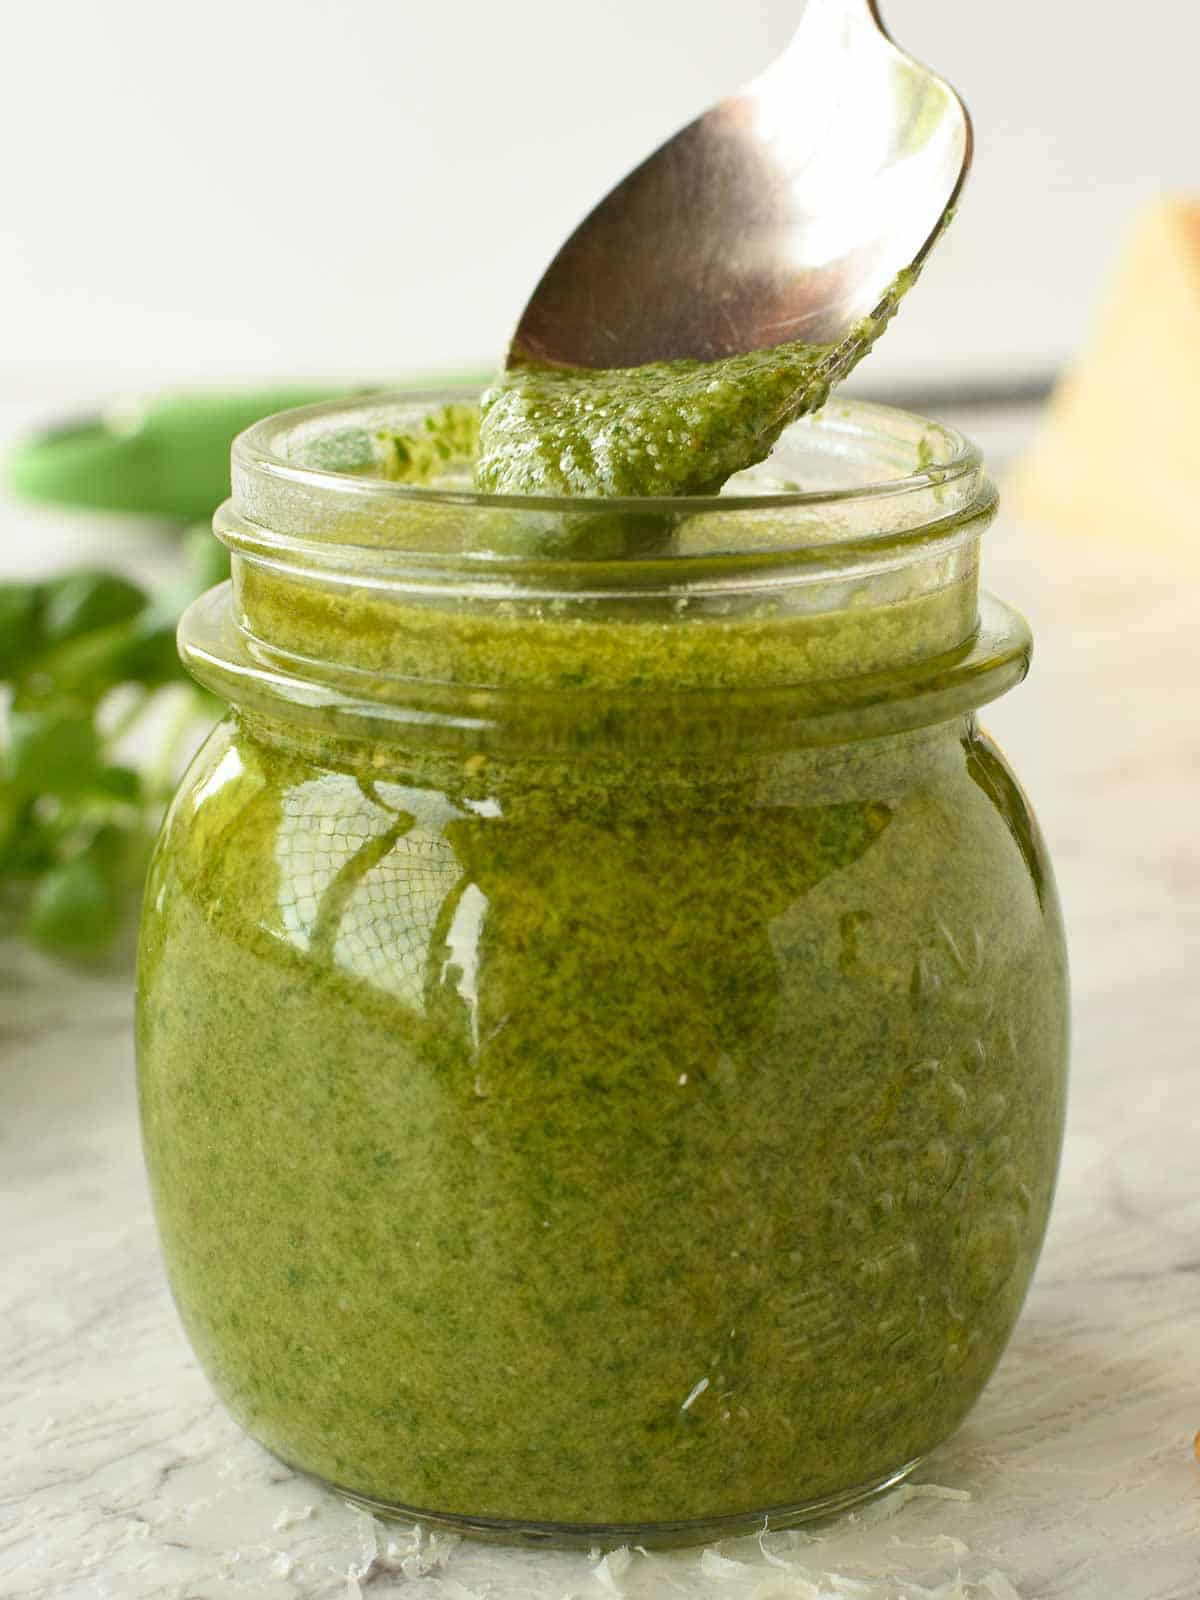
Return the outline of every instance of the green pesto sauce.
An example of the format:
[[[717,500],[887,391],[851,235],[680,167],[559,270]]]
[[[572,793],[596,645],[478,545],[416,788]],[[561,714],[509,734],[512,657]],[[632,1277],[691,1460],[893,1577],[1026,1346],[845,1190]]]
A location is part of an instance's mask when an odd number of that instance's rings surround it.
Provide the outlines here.
[[[489,493],[636,496],[701,495],[716,492],[731,475],[764,459],[785,427],[800,414],[818,408],[828,395],[827,359],[832,347],[801,344],[741,355],[710,363],[679,361],[600,372],[534,367],[516,368],[484,396],[477,484]]]
[[[995,749],[959,724],[829,752],[704,761],[679,750],[542,760],[443,755],[236,723],[217,732],[191,774],[157,851],[143,932],[139,1049],[146,1150],[170,1281],[194,1348],[233,1415],[283,1459],[393,1506],[521,1521],[643,1525],[742,1514],[819,1499],[889,1473],[949,1435],[980,1391],[1014,1325],[1046,1224],[1064,1109],[1065,981],[1059,917],[1046,862],[1020,793]]]
[[[459,463],[474,460],[479,448],[479,411],[472,405],[452,403],[440,407],[424,418],[420,427],[414,432],[380,431],[375,436],[374,465],[381,476],[391,480],[422,484],[431,482]]]
[[[511,368],[483,398],[476,480],[482,490],[504,494],[674,497],[715,493],[731,476],[764,460],[785,428],[802,415],[822,407],[832,387],[871,348],[915,279],[911,270],[893,282],[875,314],[856,323],[841,342],[826,344],[790,343],[710,361],[680,360],[602,371],[524,364]]]

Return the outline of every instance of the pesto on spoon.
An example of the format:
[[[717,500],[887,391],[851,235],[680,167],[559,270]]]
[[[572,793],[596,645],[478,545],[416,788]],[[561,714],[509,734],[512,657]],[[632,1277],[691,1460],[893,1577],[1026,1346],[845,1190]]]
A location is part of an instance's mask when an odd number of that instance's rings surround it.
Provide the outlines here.
[[[764,460],[785,428],[800,416],[821,408],[831,389],[871,348],[915,279],[916,269],[907,269],[892,283],[874,314],[857,322],[840,342],[828,344],[791,343],[705,361],[685,358],[605,371],[527,362],[509,368],[482,398],[476,486],[490,493],[569,496],[670,497],[715,494],[731,476]]]

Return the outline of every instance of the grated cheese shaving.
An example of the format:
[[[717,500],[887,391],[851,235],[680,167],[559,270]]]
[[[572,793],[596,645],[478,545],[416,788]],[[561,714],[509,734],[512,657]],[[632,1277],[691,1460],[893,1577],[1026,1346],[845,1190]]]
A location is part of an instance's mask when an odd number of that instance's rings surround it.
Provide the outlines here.
[[[597,1582],[611,1594],[619,1596],[625,1594],[620,1580],[634,1559],[629,1546],[622,1546],[602,1557],[593,1568],[593,1576]]]
[[[703,1575],[709,1577],[720,1577],[741,1574],[749,1570],[744,1564],[721,1555],[716,1547],[709,1547],[702,1552],[700,1560],[700,1570]]]
[[[770,1565],[787,1570],[791,1570],[791,1564],[768,1549],[766,1542],[769,1533],[769,1529],[765,1522],[757,1537],[759,1549],[765,1561]]]
[[[282,1510],[276,1518],[273,1524],[274,1531],[284,1531],[302,1522],[312,1519],[316,1514],[316,1507],[312,1504],[308,1504],[298,1511],[294,1511],[286,1509]]]
[[[970,1553],[970,1547],[960,1539],[944,1533],[940,1533],[927,1540],[904,1540],[893,1534],[890,1542],[897,1548],[938,1552],[943,1551],[960,1557]]]

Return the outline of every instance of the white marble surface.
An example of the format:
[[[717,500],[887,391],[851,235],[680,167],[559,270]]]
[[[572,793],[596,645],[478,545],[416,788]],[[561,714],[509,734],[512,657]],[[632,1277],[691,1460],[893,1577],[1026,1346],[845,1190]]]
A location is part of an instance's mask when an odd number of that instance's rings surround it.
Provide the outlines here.
[[[134,1108],[128,972],[73,974],[13,948],[0,955],[0,1590],[5,1600],[322,1600],[362,1594],[428,1600],[603,1600],[604,1595],[915,1600],[930,1593],[999,1600],[1193,1600],[1200,1595],[1200,1472],[1191,1445],[1200,1423],[1200,981],[1200,651],[1193,617],[1200,552],[1168,554],[1069,545],[1002,520],[989,539],[989,584],[1032,615],[1040,645],[1032,681],[988,714],[1036,802],[1056,860],[1072,945],[1075,1016],[1074,1082],[1064,1168],[1049,1239],[1024,1316],[1003,1364],[966,1427],[917,1474],[920,1484],[816,1534],[781,1535],[663,1557],[503,1552],[381,1527],[285,1471],[239,1433],[212,1398],[181,1335],[162,1280],[143,1181]],[[30,568],[76,554],[90,524],[4,508],[6,568]],[[976,430],[1003,455],[1012,424],[982,417]]]

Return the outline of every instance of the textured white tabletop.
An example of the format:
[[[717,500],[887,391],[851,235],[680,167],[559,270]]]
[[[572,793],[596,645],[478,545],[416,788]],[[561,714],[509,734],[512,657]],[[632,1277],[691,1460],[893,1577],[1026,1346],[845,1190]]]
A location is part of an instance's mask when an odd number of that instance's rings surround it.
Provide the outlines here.
[[[1072,1098],[1064,1167],[1047,1246],[1020,1325],[996,1376],[964,1429],[917,1473],[918,1482],[831,1527],[664,1556],[507,1552],[374,1523],[284,1470],[244,1437],[213,1400],[184,1341],[163,1284],[143,1180],[134,1105],[129,971],[79,975],[9,947],[0,954],[0,1588],[4,1600],[322,1600],[363,1594],[421,1600],[604,1600],[605,1595],[754,1597],[758,1600],[950,1600],[1195,1600],[1200,1594],[1200,1470],[1191,1449],[1200,1421],[1200,842],[1200,646],[1195,621],[1200,552],[1156,556],[1138,544],[1096,549],[1033,533],[1003,516],[987,541],[987,584],[1031,615],[1039,645],[1032,679],[984,718],[1005,745],[1036,804],[1055,858],[1071,942],[1075,1014]],[[97,551],[95,521],[5,506],[0,569],[31,570],[81,555],[144,562],[145,542],[112,520]],[[973,429],[1001,463],[1013,439],[1012,419],[978,417]]]

